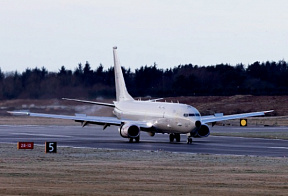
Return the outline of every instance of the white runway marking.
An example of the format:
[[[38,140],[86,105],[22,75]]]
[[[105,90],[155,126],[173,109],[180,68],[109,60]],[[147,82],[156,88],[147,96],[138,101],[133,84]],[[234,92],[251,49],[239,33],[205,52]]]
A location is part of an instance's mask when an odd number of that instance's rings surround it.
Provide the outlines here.
[[[288,128],[286,127],[233,127],[233,130],[246,130],[244,129],[248,130],[246,129],[253,130],[264,130],[262,129],[267,130],[271,129],[278,130],[287,130],[288,132]]]
[[[9,134],[16,135],[20,135],[35,136],[50,137],[64,137],[69,138],[73,136],[61,135],[56,135],[42,134],[37,134],[23,133],[11,133]]]
[[[278,149],[287,149],[288,151],[288,147],[269,147],[267,148]]]

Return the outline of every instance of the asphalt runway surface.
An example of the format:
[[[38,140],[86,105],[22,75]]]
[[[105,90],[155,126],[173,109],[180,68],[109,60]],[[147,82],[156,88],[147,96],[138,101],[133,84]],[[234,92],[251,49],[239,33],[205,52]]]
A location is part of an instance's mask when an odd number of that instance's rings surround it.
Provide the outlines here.
[[[222,155],[244,155],[257,156],[280,157],[288,157],[288,140],[272,139],[247,138],[222,136],[210,136],[206,138],[193,138],[193,143],[190,145],[186,144],[186,135],[181,135],[181,143],[169,143],[169,134],[157,134],[153,137],[150,137],[146,132],[141,132],[140,143],[129,143],[127,138],[122,138],[119,134],[117,127],[109,127],[103,131],[101,126],[88,126],[83,128],[80,126],[37,126],[20,126],[2,125],[0,128],[0,143],[15,143],[15,145],[19,142],[33,142],[37,145],[44,145],[45,141],[52,142],[57,142],[59,146],[64,146],[84,148],[124,149],[134,150],[157,151],[162,151],[188,153],[215,154]],[[243,131],[252,131],[250,130],[265,132],[282,131],[288,132],[288,127],[252,127],[254,128],[226,127],[216,126],[210,129],[216,132],[224,132]]]

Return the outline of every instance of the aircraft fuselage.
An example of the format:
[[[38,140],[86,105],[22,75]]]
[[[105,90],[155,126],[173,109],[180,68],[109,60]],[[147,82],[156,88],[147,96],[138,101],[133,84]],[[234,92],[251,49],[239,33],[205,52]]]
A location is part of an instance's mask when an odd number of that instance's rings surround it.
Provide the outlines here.
[[[196,129],[196,122],[201,123],[201,117],[199,111],[195,108],[189,105],[184,104],[161,102],[154,102],[142,101],[130,100],[128,101],[114,102],[115,106],[113,113],[118,117],[116,118],[123,120],[127,119],[135,121],[145,121],[152,124],[159,132],[168,133],[183,133],[181,134],[189,133]]]

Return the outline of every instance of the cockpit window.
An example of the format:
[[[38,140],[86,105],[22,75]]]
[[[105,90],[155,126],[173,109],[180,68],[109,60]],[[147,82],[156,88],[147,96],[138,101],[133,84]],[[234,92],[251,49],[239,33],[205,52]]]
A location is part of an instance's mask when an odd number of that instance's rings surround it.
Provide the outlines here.
[[[184,116],[184,117],[188,117],[190,115],[185,113]]]

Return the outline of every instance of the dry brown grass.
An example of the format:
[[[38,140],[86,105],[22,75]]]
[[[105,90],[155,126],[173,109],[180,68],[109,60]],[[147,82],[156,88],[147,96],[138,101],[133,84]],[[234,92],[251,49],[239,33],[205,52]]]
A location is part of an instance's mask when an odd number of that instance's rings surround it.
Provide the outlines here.
[[[159,151],[155,152],[151,152],[120,150],[83,149],[63,148],[58,148],[58,154],[44,154],[44,146],[36,146],[34,150],[25,151],[16,149],[16,145],[6,144],[0,144],[0,150],[1,154],[0,163],[0,195],[118,195],[225,195],[287,195],[288,189],[288,165],[287,158],[275,158],[240,156],[223,156],[211,155],[179,154]]]

